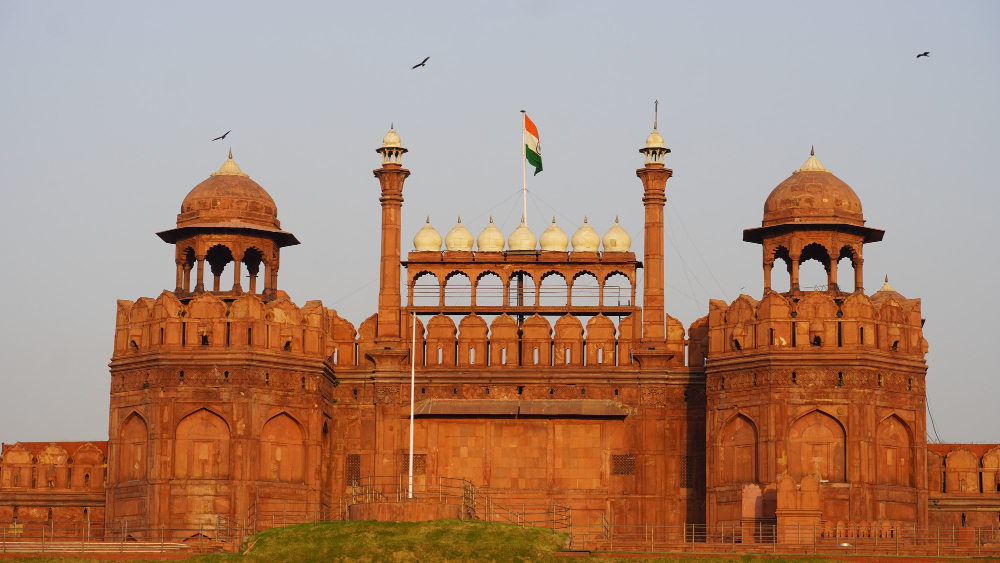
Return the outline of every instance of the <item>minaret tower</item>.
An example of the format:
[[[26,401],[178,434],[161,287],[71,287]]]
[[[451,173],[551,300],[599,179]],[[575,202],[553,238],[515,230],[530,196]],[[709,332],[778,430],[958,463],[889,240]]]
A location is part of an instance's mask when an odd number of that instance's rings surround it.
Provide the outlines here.
[[[665,155],[672,151],[665,147],[663,137],[658,133],[656,113],[654,113],[654,128],[646,140],[646,146],[639,151],[645,156],[645,166],[636,171],[644,186],[643,200],[645,211],[644,248],[644,268],[643,305],[641,351],[637,350],[636,354],[642,366],[660,365],[670,358],[662,358],[662,361],[650,360],[661,355],[656,352],[664,347],[665,337],[663,209],[666,201],[665,184],[672,175],[672,169],[665,168],[663,160]]]
[[[401,323],[400,319],[401,303],[400,274],[401,246],[401,208],[403,201],[402,192],[405,179],[410,175],[410,171],[401,167],[401,156],[408,151],[402,147],[400,138],[391,126],[389,131],[383,138],[382,146],[375,151],[382,155],[382,167],[373,171],[381,186],[381,195],[380,200],[382,208],[380,281],[378,307],[377,340],[381,343],[398,342],[401,337]]]

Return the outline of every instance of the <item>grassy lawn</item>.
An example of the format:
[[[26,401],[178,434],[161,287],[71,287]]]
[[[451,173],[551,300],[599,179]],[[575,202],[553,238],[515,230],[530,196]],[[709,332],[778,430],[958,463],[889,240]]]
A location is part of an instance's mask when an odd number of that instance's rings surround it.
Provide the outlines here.
[[[565,545],[567,535],[542,529],[453,520],[413,523],[395,523],[370,521],[309,524],[265,531],[256,536],[256,544],[247,556],[232,554],[218,554],[192,557],[183,561],[191,563],[233,563],[392,562],[527,562],[570,563],[579,559],[553,556]],[[739,555],[735,556],[634,558],[594,558],[588,560],[603,563],[663,562],[668,563],[763,563],[780,561],[784,563],[826,563],[833,559],[801,557],[779,558]],[[0,558],[0,563],[23,561],[35,563],[69,563],[98,562],[92,559],[45,557]]]

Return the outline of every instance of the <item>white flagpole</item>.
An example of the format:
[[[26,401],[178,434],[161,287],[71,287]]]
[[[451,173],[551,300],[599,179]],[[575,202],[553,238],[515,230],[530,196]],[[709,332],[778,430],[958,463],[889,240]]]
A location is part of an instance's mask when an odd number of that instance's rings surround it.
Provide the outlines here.
[[[526,114],[525,110],[521,110],[522,116],[522,138],[521,149],[522,171],[523,187],[522,191],[523,209],[522,220],[526,223],[526,161],[525,134],[526,128],[525,124]]]
[[[415,381],[415,325],[416,315],[414,311],[412,314],[412,339],[410,355],[411,355],[411,371],[410,414],[409,456],[409,460],[408,467],[409,471],[408,486],[408,498],[412,500],[413,496],[414,448],[414,403]]]

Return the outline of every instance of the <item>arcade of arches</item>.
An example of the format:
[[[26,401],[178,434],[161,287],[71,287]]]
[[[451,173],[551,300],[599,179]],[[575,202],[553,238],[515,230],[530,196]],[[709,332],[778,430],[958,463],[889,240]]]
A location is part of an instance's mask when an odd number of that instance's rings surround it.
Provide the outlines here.
[[[365,475],[399,479],[409,468],[409,369],[415,370],[414,475],[418,482],[438,476],[467,479],[500,506],[554,502],[571,507],[575,522],[736,525],[773,523],[795,498],[808,496],[809,514],[817,521],[928,525],[994,525],[1000,512],[1000,445],[927,444],[925,414],[926,343],[920,299],[906,298],[886,282],[878,291],[865,292],[863,245],[882,241],[883,231],[867,226],[858,195],[812,156],[766,197],[761,224],[743,232],[743,241],[761,245],[765,293],[709,302],[708,315],[685,326],[668,314],[664,269],[678,267],[664,255],[663,212],[671,170],[663,164],[670,151],[655,128],[644,144],[631,195],[611,203],[644,209],[644,225],[582,223],[570,236],[555,220],[537,237],[524,223],[508,234],[482,219],[477,237],[461,221],[442,237],[428,219],[406,254],[402,225],[405,148],[395,130],[383,137],[371,206],[381,206],[380,246],[379,299],[372,316],[351,322],[317,300],[298,305],[279,287],[280,252],[300,242],[280,224],[274,199],[230,158],[184,198],[175,227],[156,234],[174,247],[175,265],[163,267],[170,292],[116,303],[108,441],[4,444],[0,453],[0,523],[91,520],[134,528],[164,522],[197,524],[244,517],[255,505],[336,506]],[[293,252],[293,276],[304,260],[328,260],[325,246]],[[633,253],[627,228],[644,234],[641,254]]]

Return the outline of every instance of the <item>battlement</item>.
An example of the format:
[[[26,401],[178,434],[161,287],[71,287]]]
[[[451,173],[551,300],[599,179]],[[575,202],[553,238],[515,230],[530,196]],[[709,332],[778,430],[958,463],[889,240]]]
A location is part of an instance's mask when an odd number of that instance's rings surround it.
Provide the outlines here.
[[[794,297],[768,290],[760,302],[743,294],[730,304],[720,300],[711,300],[708,318],[709,332],[708,354],[720,358],[745,354],[752,350],[781,351],[807,351],[812,350],[856,352],[880,352],[896,354],[922,362],[929,346],[923,336],[920,300],[905,298],[893,291],[880,291],[870,297],[858,292],[842,298],[829,292],[817,291],[803,292]]]

